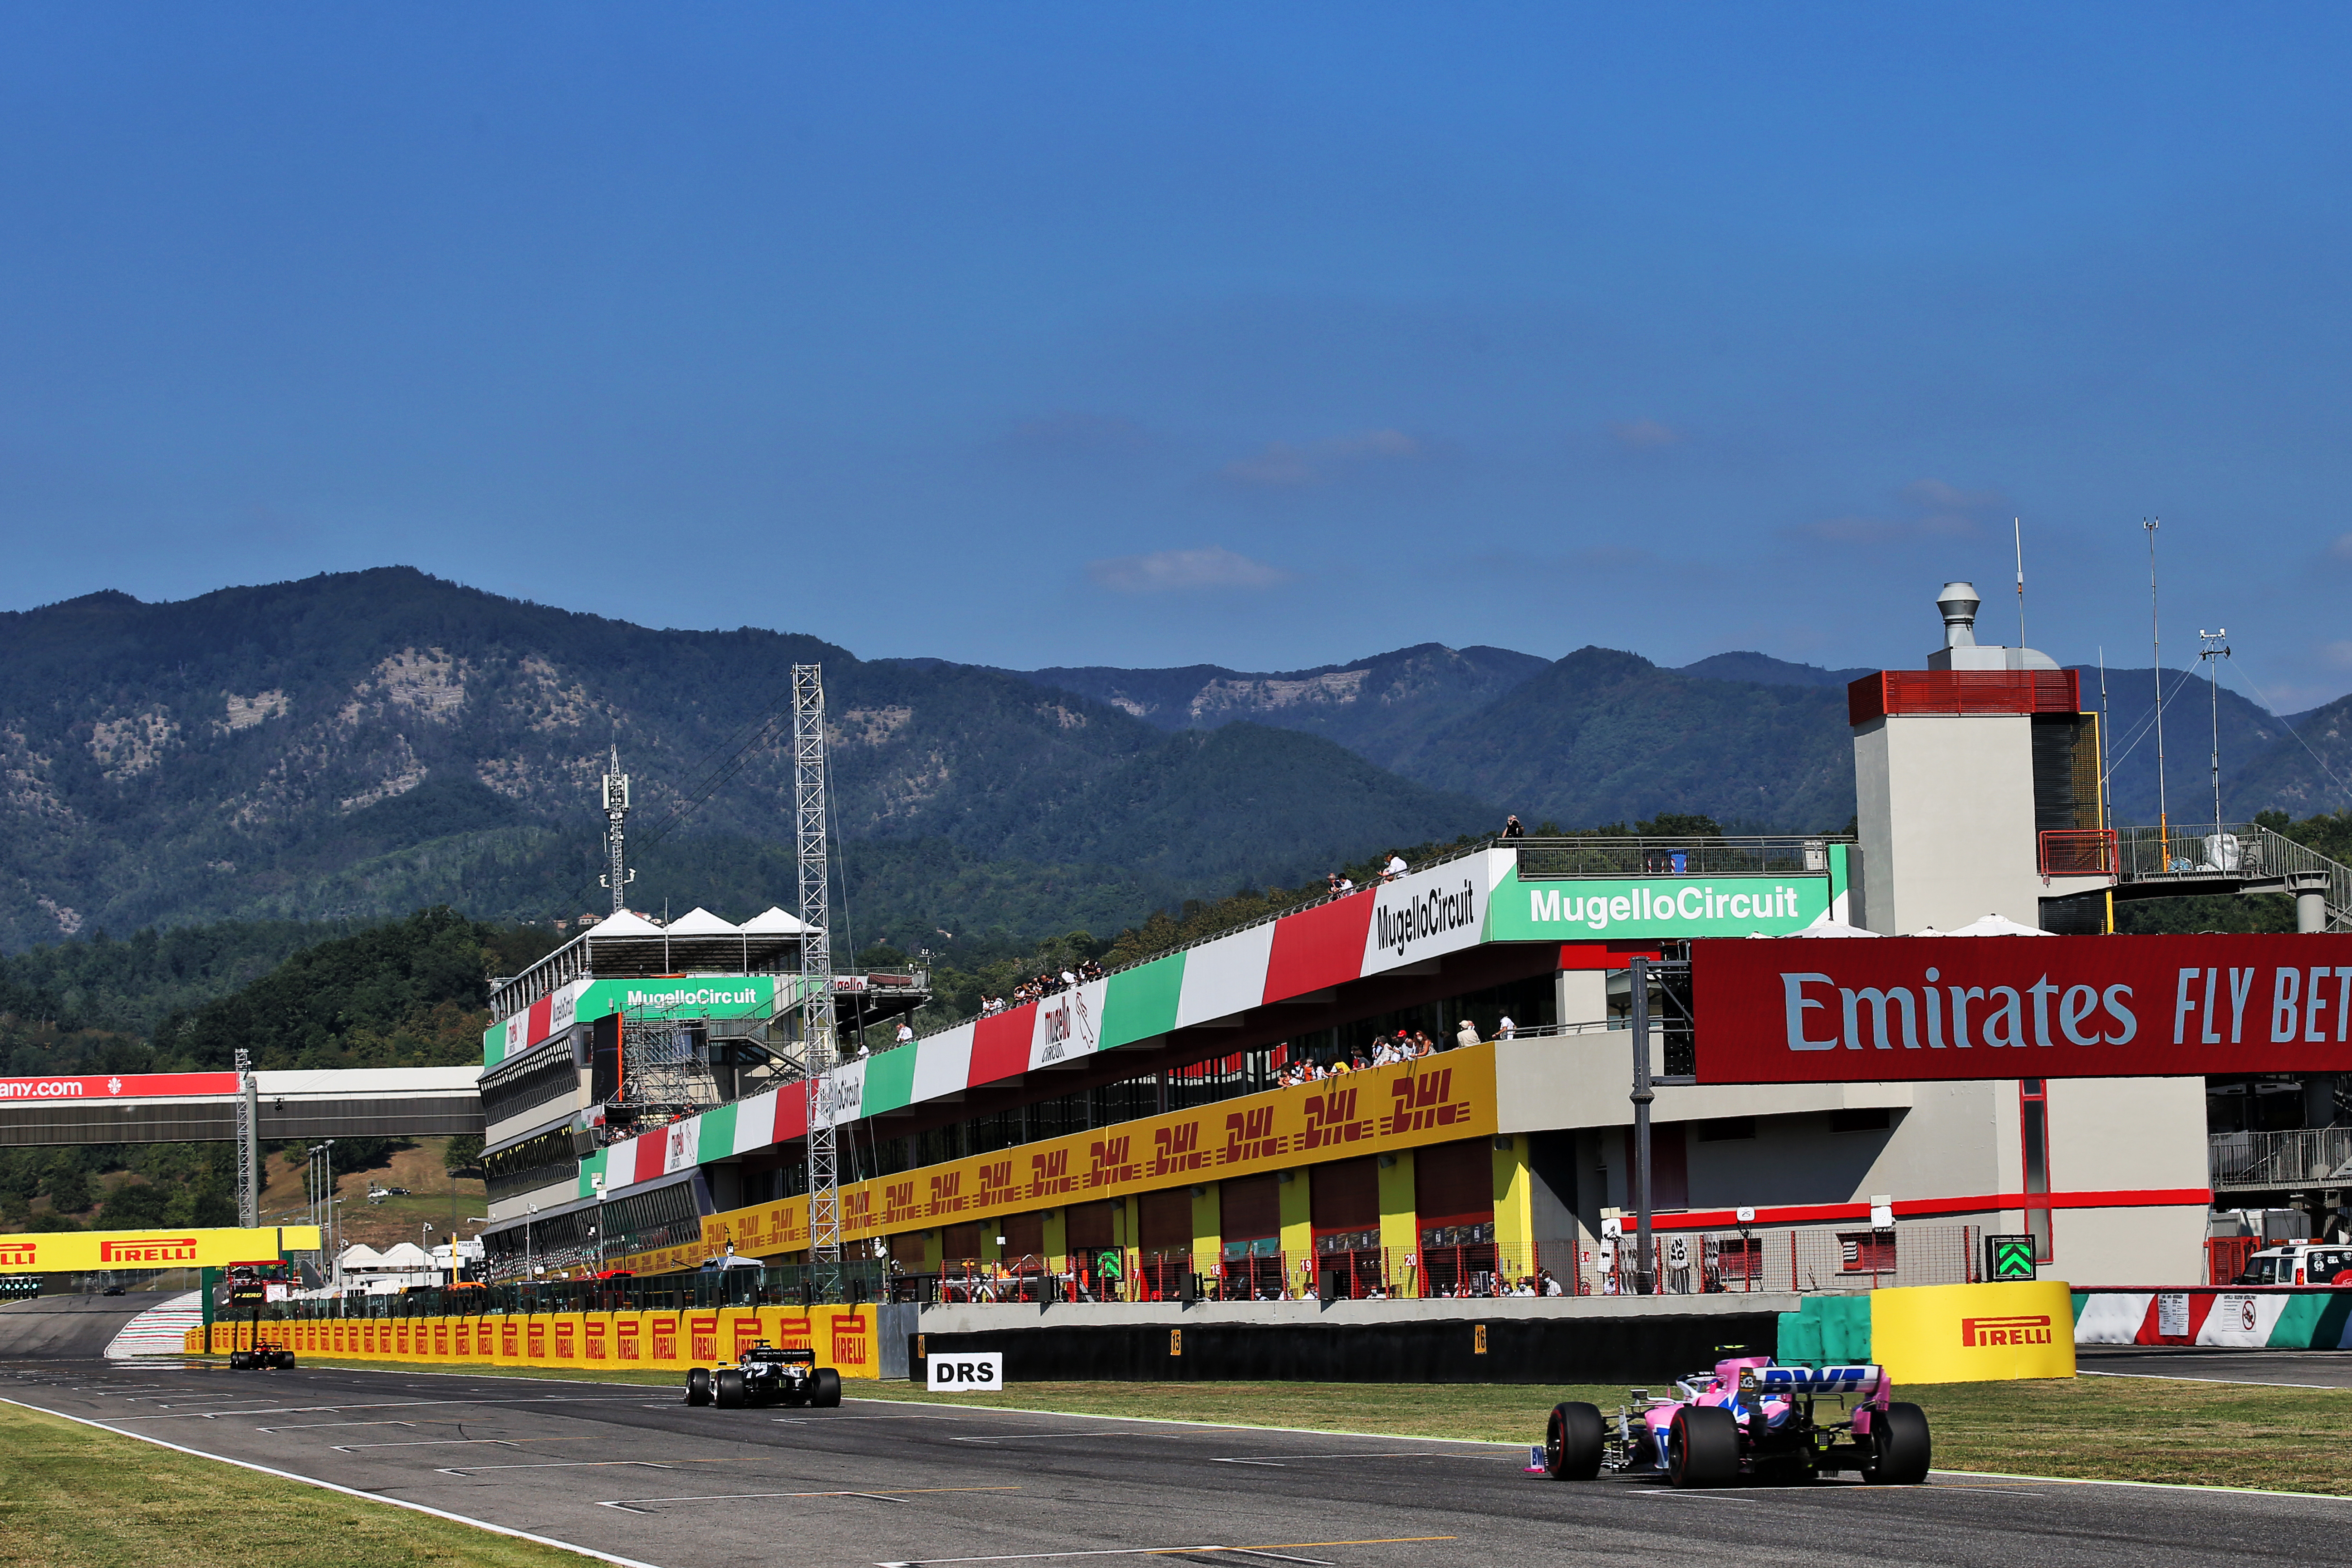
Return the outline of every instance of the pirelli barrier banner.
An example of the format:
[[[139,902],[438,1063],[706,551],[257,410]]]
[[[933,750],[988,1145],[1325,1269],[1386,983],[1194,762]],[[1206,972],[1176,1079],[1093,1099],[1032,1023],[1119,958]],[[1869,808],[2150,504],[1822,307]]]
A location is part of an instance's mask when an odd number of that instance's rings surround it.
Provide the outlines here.
[[[1050,1207],[1496,1133],[1494,1047],[1482,1045],[1326,1080],[1028,1144],[1014,1149],[840,1186],[841,1233],[845,1242],[992,1215]],[[807,1247],[807,1199],[800,1197],[709,1215],[703,1222],[703,1257],[719,1252],[731,1240],[739,1255],[765,1256]],[[679,1258],[662,1267],[689,1267],[701,1259]]]
[[[321,1245],[317,1226],[245,1227],[58,1232],[0,1235],[0,1273],[10,1273],[226,1266],[236,1263],[271,1261],[290,1251],[317,1251]]]
[[[1870,1293],[1870,1352],[1898,1384],[2072,1377],[2076,1373],[2072,1289],[2063,1280],[1884,1289]]]
[[[2352,1289],[2262,1289],[2240,1290],[2203,1289],[2171,1291],[2087,1291],[2074,1295],[2074,1337],[2077,1343],[2206,1346],[2255,1349],[2326,1350],[2352,1349]]]
[[[2328,933],[2172,936],[1912,937],[1840,942],[1705,941],[1692,944],[1696,1078],[1706,1084],[2332,1072],[2352,1066],[2352,944]]]
[[[352,1358],[408,1363],[604,1370],[665,1370],[732,1363],[743,1350],[762,1340],[780,1348],[814,1350],[819,1364],[835,1368],[845,1379],[879,1376],[876,1309],[863,1305],[626,1312],[595,1312],[446,1318],[396,1318],[264,1321],[259,1337],[305,1356]],[[213,1350],[219,1353],[252,1347],[256,1327],[248,1321],[214,1326]],[[189,1330],[184,1344],[191,1354],[205,1350],[204,1330]]]

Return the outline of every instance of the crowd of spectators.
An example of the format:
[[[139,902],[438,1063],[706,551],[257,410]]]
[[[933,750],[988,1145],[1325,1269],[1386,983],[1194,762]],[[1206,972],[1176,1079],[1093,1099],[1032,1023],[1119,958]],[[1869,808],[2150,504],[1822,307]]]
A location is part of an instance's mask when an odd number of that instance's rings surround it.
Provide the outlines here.
[[[1287,1063],[1276,1073],[1276,1088],[1288,1088],[1433,1056],[1443,1050],[1481,1044],[1483,1037],[1474,1020],[1465,1017],[1450,1042],[1442,1043],[1425,1031],[1398,1029],[1392,1034],[1377,1035],[1369,1047],[1360,1046],[1328,1063],[1304,1058]],[[1507,1016],[1500,1020],[1496,1037],[1507,1040],[1516,1035],[1517,1024]]]
[[[982,995],[980,1016],[988,1016],[1062,993],[1084,983],[1103,978],[1106,972],[1098,963],[1089,958],[1078,963],[1075,969],[1066,966],[1057,973],[1043,973],[1017,984],[1009,996]]]

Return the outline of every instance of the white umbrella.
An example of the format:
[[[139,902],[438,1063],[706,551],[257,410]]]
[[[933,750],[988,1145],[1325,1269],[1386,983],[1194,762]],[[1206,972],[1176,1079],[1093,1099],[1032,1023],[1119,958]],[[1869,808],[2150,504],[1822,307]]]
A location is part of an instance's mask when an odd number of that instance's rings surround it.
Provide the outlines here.
[[[1996,913],[1989,913],[1954,931],[1939,934],[1971,937],[1987,936],[2043,936],[2053,934],[2032,926],[2025,925]]]

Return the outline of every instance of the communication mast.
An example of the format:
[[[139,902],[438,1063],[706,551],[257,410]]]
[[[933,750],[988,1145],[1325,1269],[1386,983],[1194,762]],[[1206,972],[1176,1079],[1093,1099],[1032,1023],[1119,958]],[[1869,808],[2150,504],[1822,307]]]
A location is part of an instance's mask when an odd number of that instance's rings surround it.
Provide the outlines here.
[[[625,869],[624,841],[625,817],[630,810],[630,778],[620,772],[616,742],[611,749],[608,771],[603,779],[604,802],[608,821],[608,869],[599,882],[611,890],[611,913],[619,915],[625,908],[625,889],[635,874]]]
[[[793,666],[794,790],[801,918],[803,925],[801,971],[804,1074],[821,1098],[825,1071],[835,1064],[835,1022],[831,968],[825,769],[824,705],[821,665]],[[820,1300],[839,1295],[842,1249],[834,1107],[818,1100],[811,1102],[807,1142],[811,1286]]]

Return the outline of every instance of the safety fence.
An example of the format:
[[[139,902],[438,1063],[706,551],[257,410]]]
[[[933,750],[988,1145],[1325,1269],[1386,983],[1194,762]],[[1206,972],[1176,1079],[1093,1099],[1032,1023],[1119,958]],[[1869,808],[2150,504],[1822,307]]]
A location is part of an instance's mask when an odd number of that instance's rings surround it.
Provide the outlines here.
[[[1370,1247],[1301,1253],[1276,1249],[1228,1257],[1218,1253],[1104,1248],[1061,1259],[965,1260],[894,1281],[894,1299],[957,1303],[992,1302],[1468,1299],[1642,1293],[1635,1243],[1630,1237],[1621,1243],[1542,1245],[1517,1249],[1485,1241],[1409,1248]],[[1855,1227],[1806,1227],[1747,1234],[1678,1232],[1654,1234],[1650,1283],[1654,1294],[1778,1292],[1801,1294],[1981,1281],[1982,1226],[1909,1226],[1894,1231]]]
[[[833,1366],[845,1377],[877,1377],[885,1361],[875,1307],[790,1306],[654,1311],[580,1311],[530,1315],[449,1316],[222,1321],[186,1330],[182,1343],[185,1353],[224,1353],[266,1344],[290,1350],[298,1359],[315,1356],[459,1365],[668,1370],[732,1363],[753,1343],[813,1350],[820,1364]]]
[[[832,1266],[735,1264],[669,1274],[412,1288],[396,1294],[368,1293],[362,1289],[268,1304],[264,1319],[293,1321],[678,1310],[875,1302],[892,1299],[888,1265],[877,1259],[852,1259]]]

